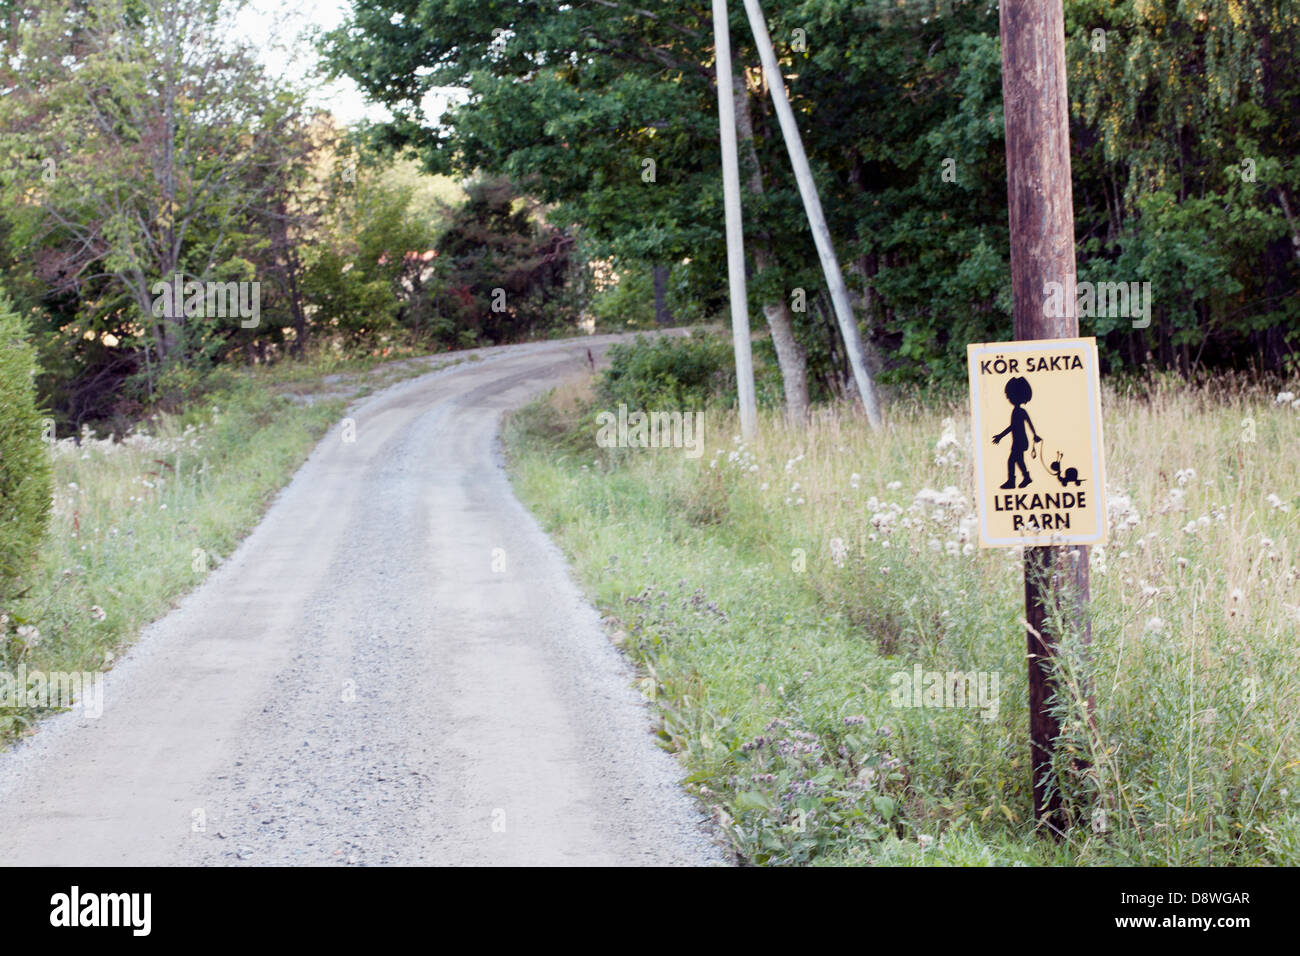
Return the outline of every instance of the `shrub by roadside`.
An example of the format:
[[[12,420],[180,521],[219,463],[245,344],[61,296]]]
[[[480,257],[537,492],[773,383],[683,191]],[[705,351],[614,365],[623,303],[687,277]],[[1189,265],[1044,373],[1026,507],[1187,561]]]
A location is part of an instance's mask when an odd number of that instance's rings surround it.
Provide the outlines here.
[[[597,400],[605,406],[616,407],[621,403],[634,410],[652,409],[684,411],[715,407],[730,407],[736,403],[736,385],[733,347],[730,338],[705,329],[695,329],[687,336],[638,337],[631,343],[612,345],[608,353],[609,367],[600,379],[596,390]],[[781,390],[779,374],[760,341],[755,348],[756,395],[760,404],[766,406],[780,402]]]
[[[29,575],[47,522],[50,508],[51,470],[48,453],[42,438],[43,421],[37,403],[34,384],[36,370],[35,353],[30,343],[25,322],[12,310],[4,292],[0,289],[0,607],[14,596]],[[24,621],[14,620],[14,626],[26,626]],[[6,628],[0,624],[0,636]]]

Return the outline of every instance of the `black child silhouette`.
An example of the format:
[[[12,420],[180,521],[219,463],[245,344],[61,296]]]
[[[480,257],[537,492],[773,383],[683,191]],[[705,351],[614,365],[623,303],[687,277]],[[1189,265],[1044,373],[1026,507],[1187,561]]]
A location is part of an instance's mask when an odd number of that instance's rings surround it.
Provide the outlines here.
[[[1008,460],[1008,479],[1000,488],[1009,489],[1016,487],[1015,471],[1018,467],[1022,476],[1019,487],[1024,488],[1032,482],[1024,460],[1024,453],[1030,448],[1029,433],[1033,433],[1034,442],[1042,442],[1023,406],[1032,399],[1032,389],[1026,378],[1013,376],[1006,384],[1005,395],[1014,407],[1008,427],[992,438],[995,445],[1010,432],[1012,436],[1012,444]]]

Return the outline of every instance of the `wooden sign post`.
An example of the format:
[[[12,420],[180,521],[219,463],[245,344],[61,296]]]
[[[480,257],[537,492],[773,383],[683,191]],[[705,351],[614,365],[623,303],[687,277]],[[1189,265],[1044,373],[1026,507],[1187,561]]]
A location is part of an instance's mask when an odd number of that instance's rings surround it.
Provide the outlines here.
[[[1011,250],[1010,258],[1015,340],[1077,338],[1078,324],[1074,300],[1057,309],[1045,309],[1047,283],[1075,289],[1075,254],[1062,0],[1000,0],[1000,22]],[[1025,594],[1029,657],[1030,752],[1036,817],[1060,831],[1066,825],[1058,793],[1049,786],[1048,772],[1059,727],[1049,711],[1051,661],[1059,640],[1050,623],[1054,615],[1080,628],[1085,643],[1091,636],[1087,613],[1089,574],[1087,546],[1033,546],[1025,550]],[[1064,595],[1070,603],[1058,616],[1050,611]]]

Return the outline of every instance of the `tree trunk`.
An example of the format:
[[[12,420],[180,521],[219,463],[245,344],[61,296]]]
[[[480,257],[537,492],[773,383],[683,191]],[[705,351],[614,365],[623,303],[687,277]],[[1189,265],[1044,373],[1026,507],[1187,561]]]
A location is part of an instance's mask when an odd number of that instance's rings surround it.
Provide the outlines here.
[[[293,319],[295,334],[291,351],[294,356],[300,357],[304,354],[308,334],[301,294],[297,280],[299,265],[288,231],[289,216],[283,184],[277,198],[272,218],[272,225],[276,248],[276,258],[281,269]]]
[[[875,339],[878,323],[878,312],[879,294],[872,283],[878,271],[878,257],[873,254],[868,255],[864,254],[851,261],[847,270],[858,277],[863,291],[857,298],[864,328],[862,339],[863,360],[872,378],[877,378],[884,369],[884,363]]]
[[[879,256],[874,253],[864,253],[851,261],[847,270],[858,278],[862,291],[860,295],[851,295],[857,308],[861,313],[864,332],[862,338],[863,360],[872,378],[877,378],[884,369],[884,362],[875,340],[879,326],[880,296],[873,283],[880,266]],[[848,179],[851,192],[860,202],[866,199],[866,173],[860,151],[853,149],[852,154],[852,163]]]
[[[1290,230],[1290,236],[1295,258],[1300,259],[1300,223],[1293,211],[1285,190],[1280,187],[1276,190],[1279,201]]]
[[[301,292],[297,280],[298,262],[290,246],[288,269],[290,296],[295,331],[294,354],[300,357],[304,354],[307,344],[308,332]]]
[[[163,115],[166,126],[160,168],[155,174],[159,178],[161,189],[161,210],[165,224],[160,241],[161,253],[159,257],[160,280],[171,283],[180,268],[180,242],[177,236],[175,220],[177,207],[176,134],[175,112],[176,84],[175,65],[170,56],[165,66],[167,80],[163,92]],[[170,315],[164,316],[162,322],[162,335],[157,344],[160,369],[166,370],[174,363],[185,316],[183,302],[173,302]]]
[[[791,309],[783,296],[763,304],[762,309],[770,331],[782,377],[787,416],[790,421],[801,423],[807,419],[809,407],[806,351],[795,337]],[[742,76],[736,75],[733,79],[737,134],[740,146],[741,161],[749,164],[748,189],[756,197],[763,195],[762,173],[754,143],[753,124],[747,87]],[[750,244],[756,272],[761,273],[777,264],[767,233],[759,229]]]
[[[655,308],[655,318],[657,326],[664,327],[672,325],[673,321],[672,314],[668,308],[666,300],[667,286],[670,270],[667,265],[654,265],[653,270],[653,277]]]
[[[771,334],[782,376],[787,416],[791,422],[803,422],[808,417],[809,403],[806,350],[795,337],[791,310],[783,297],[762,305],[762,309]],[[774,258],[767,243],[757,241],[753,246],[753,254],[756,270],[760,272],[773,266]]]

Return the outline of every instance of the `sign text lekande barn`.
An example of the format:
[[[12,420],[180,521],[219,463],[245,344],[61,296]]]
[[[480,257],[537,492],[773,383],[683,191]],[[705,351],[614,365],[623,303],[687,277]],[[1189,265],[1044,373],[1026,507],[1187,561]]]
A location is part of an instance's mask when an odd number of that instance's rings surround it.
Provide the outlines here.
[[[968,364],[974,443],[980,541],[981,547],[1102,544],[1106,536],[1104,465],[1096,343],[1094,338],[968,344]]]

